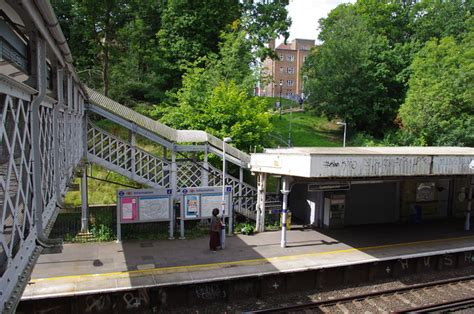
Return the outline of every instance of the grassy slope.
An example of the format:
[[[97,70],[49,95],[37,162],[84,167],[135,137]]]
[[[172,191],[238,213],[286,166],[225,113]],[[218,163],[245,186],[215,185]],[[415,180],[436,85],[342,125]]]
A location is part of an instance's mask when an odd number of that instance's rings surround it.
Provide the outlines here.
[[[292,146],[297,147],[330,147],[341,146],[340,133],[338,126],[321,117],[313,116],[306,112],[292,113],[292,130],[291,134]],[[278,142],[283,148],[288,140],[290,118],[290,114],[288,113],[283,115],[280,121],[279,116],[277,113],[272,117],[272,121],[274,128],[273,135],[281,138]]]

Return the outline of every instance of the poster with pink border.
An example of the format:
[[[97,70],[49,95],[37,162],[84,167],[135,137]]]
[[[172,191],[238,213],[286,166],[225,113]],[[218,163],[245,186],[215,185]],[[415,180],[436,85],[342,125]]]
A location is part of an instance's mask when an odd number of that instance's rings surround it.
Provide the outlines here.
[[[121,198],[121,221],[135,221],[137,218],[137,199],[133,197],[134,198]]]

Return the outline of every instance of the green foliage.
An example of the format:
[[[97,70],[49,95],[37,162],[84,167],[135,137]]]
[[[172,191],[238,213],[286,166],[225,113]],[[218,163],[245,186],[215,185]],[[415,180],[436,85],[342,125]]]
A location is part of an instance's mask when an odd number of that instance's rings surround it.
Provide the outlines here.
[[[108,225],[100,224],[98,225],[94,225],[90,230],[94,237],[97,241],[111,241],[115,239],[115,235],[113,234],[112,230]]]
[[[271,49],[264,47],[271,39],[274,39],[282,35],[286,40],[289,36],[288,28],[291,26],[291,20],[285,7],[289,4],[289,0],[256,1],[242,0],[243,14],[243,27],[247,34],[247,39],[251,46],[255,48],[255,52],[256,56],[263,60],[268,56],[277,57]]]
[[[346,6],[344,11],[338,12],[340,17],[332,24],[330,34],[324,34],[325,41],[323,45],[315,50],[308,61],[307,70],[308,79],[307,87],[310,94],[309,101],[316,113],[326,115],[329,119],[340,118],[346,121],[354,130],[363,130],[374,135],[384,129],[391,126],[403,96],[403,89],[397,81],[397,59],[394,53],[394,49],[390,49],[388,41],[384,37],[370,33],[367,29],[367,23],[355,13],[351,6]]]
[[[453,37],[446,37],[439,41],[434,39],[427,42],[424,47],[417,55],[412,65],[413,74],[409,82],[409,89],[406,100],[400,109],[400,117],[404,132],[411,136],[414,143],[418,145],[457,145],[474,146],[474,32],[470,32],[462,43],[457,43]]]
[[[452,130],[451,135],[446,137],[442,136],[435,141],[429,139],[423,135],[418,137],[417,132],[426,132],[433,133],[434,129],[441,130],[444,125],[430,127],[430,131],[420,127],[407,131],[415,125],[409,120],[420,116],[413,105],[410,109],[405,104],[400,116],[403,121],[397,119],[398,110],[403,103],[413,103],[417,97],[414,92],[417,79],[410,79],[415,70],[421,71],[420,61],[413,61],[418,52],[425,46],[425,42],[433,38],[441,39],[447,36],[452,36],[455,42],[460,42],[470,31],[470,22],[474,5],[472,1],[455,0],[451,1],[430,0],[412,1],[390,1],[360,0],[353,4],[343,4],[334,9],[327,18],[320,20],[321,32],[318,38],[324,43],[312,51],[305,65],[305,72],[309,79],[305,87],[305,93],[310,94],[309,101],[315,113],[346,120],[351,130],[364,133],[365,141],[359,138],[356,142],[374,144],[384,137],[383,144],[421,145],[440,143],[464,145],[469,142],[460,132]],[[449,97],[445,95],[432,104],[438,111],[445,110]],[[442,75],[437,77],[446,81],[445,87],[459,84],[455,75]],[[469,129],[467,118],[459,118],[454,125],[455,130]],[[418,93],[428,97],[433,86],[419,85]],[[404,125],[406,119],[411,127],[399,132],[394,131],[400,122]],[[457,65],[452,62],[443,67],[456,69]],[[447,110],[445,116],[457,113],[452,110]],[[429,113],[425,113],[425,120],[420,119],[420,123],[427,120]],[[410,94],[406,93],[410,85]],[[375,140],[371,143],[370,136]]]
[[[116,204],[116,194],[118,189],[124,189],[124,186],[108,183],[90,178],[88,180],[88,198],[89,204]],[[93,164],[92,171],[92,175],[95,177],[112,181],[132,186],[137,186],[134,182],[118,174],[108,171],[101,167]],[[65,203],[69,206],[81,206],[81,196],[80,191],[70,191],[66,194]],[[80,184],[80,178],[75,179],[75,183]]]
[[[160,121],[176,128],[183,129],[196,129],[206,131],[220,138],[227,136],[232,137],[234,145],[242,149],[257,145],[263,145],[267,144],[266,134],[270,131],[269,114],[265,112],[268,105],[266,99],[252,96],[250,94],[255,81],[249,66],[252,61],[251,47],[246,40],[245,32],[236,30],[231,32],[222,34],[224,41],[220,46],[220,54],[207,57],[201,60],[206,64],[203,68],[195,66],[187,68],[187,71],[183,78],[183,86],[175,95],[178,105],[174,107],[163,108],[157,106],[150,114],[155,117],[161,117]]]
[[[182,75],[192,66],[204,66],[206,58],[220,51],[220,45],[225,39],[220,36],[224,31],[228,31],[238,25],[246,33],[247,41],[243,47],[251,46],[260,57],[266,54],[264,45],[268,40],[287,32],[289,21],[285,7],[287,0],[267,1],[209,0],[204,1],[184,0],[106,0],[102,1],[82,0],[51,0],[74,57],[75,65],[83,82],[91,88],[103,90],[105,94],[126,105],[143,107],[151,104],[172,102],[176,99],[168,99],[168,95],[173,95],[181,86]],[[227,68],[232,72],[249,71],[249,63],[234,62],[235,68]]]
[[[248,223],[244,223],[238,224],[235,228],[235,232],[237,233],[241,233],[245,235],[251,235],[254,233],[255,229],[253,225],[247,222]]]

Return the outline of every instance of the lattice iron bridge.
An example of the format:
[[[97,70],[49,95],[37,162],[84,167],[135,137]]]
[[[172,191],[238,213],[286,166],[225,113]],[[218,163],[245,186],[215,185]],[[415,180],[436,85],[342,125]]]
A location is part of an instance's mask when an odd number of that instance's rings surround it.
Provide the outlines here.
[[[0,4],[3,14],[0,21],[0,136],[0,312],[10,312],[14,310],[35,263],[43,248],[56,245],[47,237],[70,184],[77,174],[82,174],[84,187],[87,179],[84,169],[89,163],[97,164],[137,182],[152,187],[165,187],[174,189],[184,186],[222,186],[222,172],[208,163],[208,152],[222,157],[222,141],[204,131],[180,131],[162,125],[82,85],[72,65],[71,53],[49,1],[17,0],[6,1]],[[240,168],[238,178],[226,175],[224,184],[233,186],[234,196],[234,210],[248,216],[255,215],[256,189],[243,181],[244,170],[249,168],[250,156],[230,146],[226,146],[227,159]],[[88,117],[91,112],[128,129],[130,135],[128,139],[119,138],[97,127]],[[161,147],[162,156],[157,156],[137,146],[136,135],[152,141]],[[83,229],[87,229],[87,194],[83,198]],[[199,153],[202,159],[194,157]]]

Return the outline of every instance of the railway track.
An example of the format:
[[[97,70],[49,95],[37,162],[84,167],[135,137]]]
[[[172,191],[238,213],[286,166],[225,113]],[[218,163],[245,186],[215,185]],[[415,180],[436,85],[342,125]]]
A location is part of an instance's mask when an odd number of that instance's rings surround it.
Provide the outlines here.
[[[410,312],[423,313],[459,309],[474,308],[474,276],[468,276],[464,277],[407,286],[402,288],[392,289],[361,294],[335,299],[331,299],[303,304],[260,310],[245,312],[248,313],[359,313],[400,312],[398,313]]]

